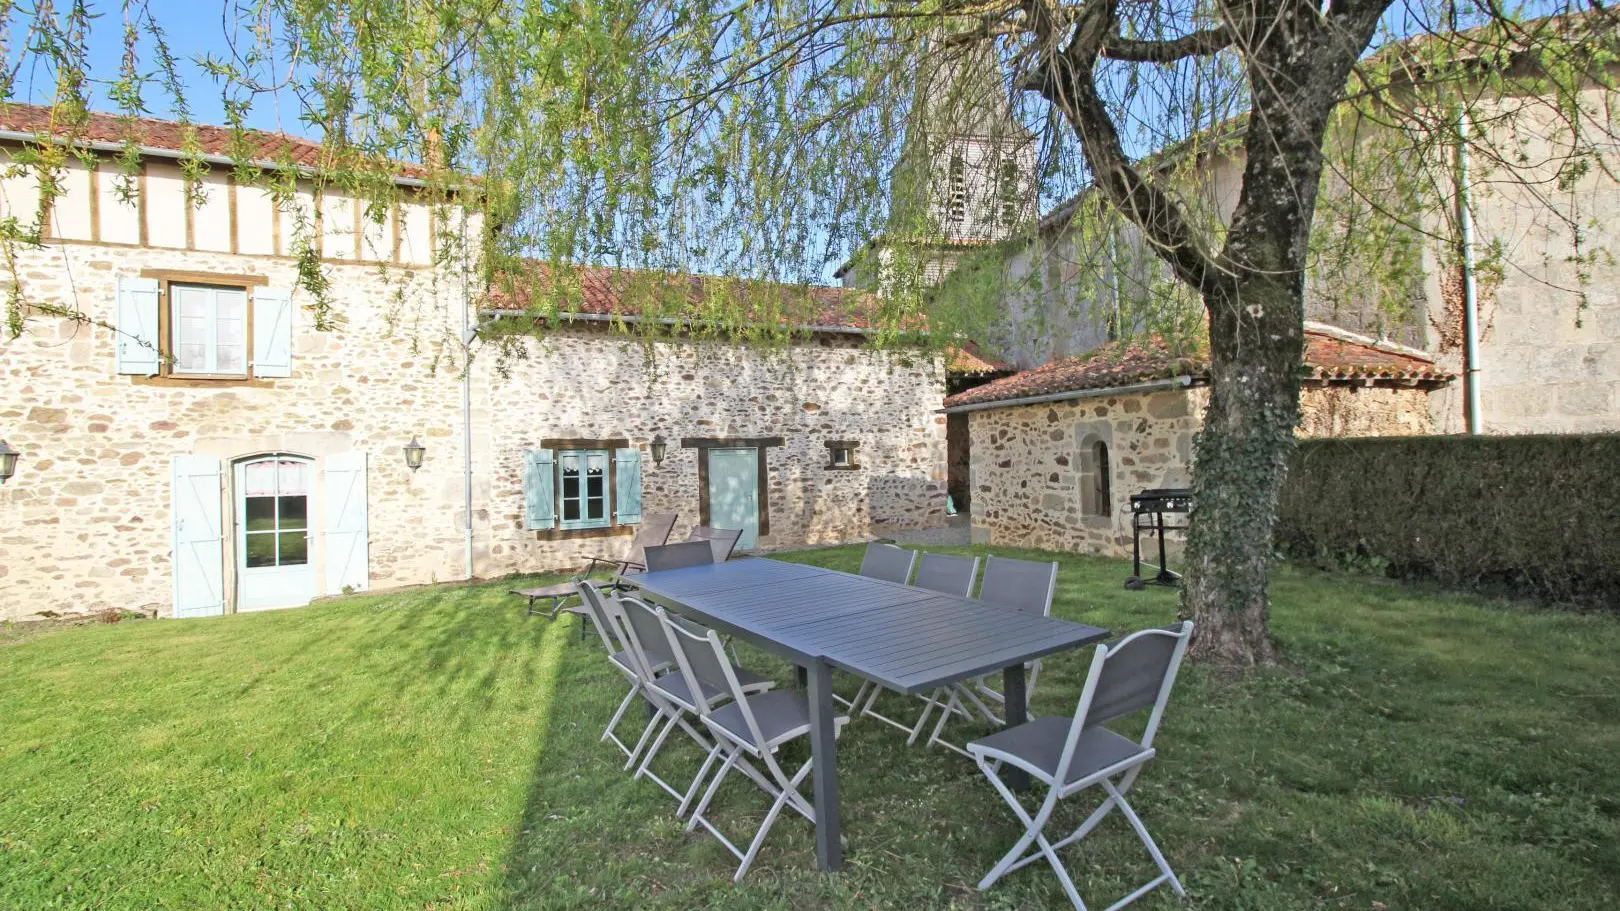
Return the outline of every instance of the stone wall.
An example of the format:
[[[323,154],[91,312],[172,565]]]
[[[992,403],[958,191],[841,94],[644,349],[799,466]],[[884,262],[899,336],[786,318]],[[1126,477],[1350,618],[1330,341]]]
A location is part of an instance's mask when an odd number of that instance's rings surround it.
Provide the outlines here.
[[[825,336],[815,343],[761,350],[715,341],[661,341],[651,346],[595,330],[556,332],[528,342],[529,358],[515,362],[507,378],[490,369],[480,377],[492,405],[487,416],[475,416],[475,433],[488,433],[494,442],[487,494],[491,525],[488,553],[480,556],[480,574],[578,568],[581,553],[620,553],[628,548],[628,535],[605,538],[559,537],[523,528],[523,452],[548,439],[625,439],[643,451],[643,512],[678,512],[672,540],[682,538],[699,517],[698,452],[681,446],[683,438],[783,438],[784,445],[767,449],[769,530],[758,542],[762,550],[842,541],[943,524],[946,487],[945,417],[937,413],[944,396],[943,363],[874,350],[847,336]],[[858,470],[828,470],[827,440],[857,440]],[[646,447],[656,434],[670,443],[663,465],[655,466]]]
[[[1430,407],[1430,391],[1417,388],[1389,388],[1352,385],[1318,385],[1302,388],[1300,399],[1301,422],[1298,433],[1302,437],[1412,436],[1436,433],[1435,424]]]
[[[1128,556],[1131,549],[1129,495],[1143,488],[1187,486],[1193,438],[1201,423],[1207,390],[1178,388],[1146,393],[1099,396],[1069,401],[970,412],[974,540],[981,543]],[[1108,448],[1106,509],[1095,497],[1101,471],[1096,446],[1100,442]]]
[[[1131,554],[1130,495],[1146,488],[1190,486],[1194,435],[1201,428],[1209,391],[1203,387],[1121,395],[1106,395],[1070,401],[970,412],[974,539],[979,542],[1126,557]],[[1337,385],[1307,387],[1301,391],[1301,436],[1401,436],[1434,432],[1425,390]],[[1108,508],[1104,510],[1098,498],[1099,442],[1108,447]]]
[[[115,373],[115,334],[106,327],[34,315],[18,339],[0,338],[0,435],[23,453],[17,474],[0,493],[0,621],[52,613],[85,613],[109,608],[171,611],[171,455],[210,454],[228,460],[277,450],[316,458],[358,450],[369,453],[370,574],[372,587],[462,577],[460,389],[452,370],[433,370],[432,355],[460,323],[460,288],[427,270],[334,263],[327,267],[342,324],[335,332],[316,332],[301,307],[296,307],[291,377],[250,381],[189,381],[169,384]],[[66,243],[22,253],[19,272],[30,296],[78,308],[93,321],[114,322],[116,278],[137,276],[143,268],[266,276],[269,288],[294,288],[293,262],[284,257]],[[430,447],[426,465],[414,475],[405,468],[399,448],[415,434]],[[324,552],[318,522],[313,522],[312,555]],[[308,303],[300,290],[294,305]]]

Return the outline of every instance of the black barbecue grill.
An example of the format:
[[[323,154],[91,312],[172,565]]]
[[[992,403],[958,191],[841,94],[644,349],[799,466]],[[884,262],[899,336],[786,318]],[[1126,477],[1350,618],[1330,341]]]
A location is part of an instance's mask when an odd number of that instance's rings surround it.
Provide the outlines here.
[[[1126,589],[1141,590],[1149,583],[1170,586],[1179,584],[1180,574],[1167,569],[1165,537],[1168,532],[1187,530],[1188,524],[1171,525],[1166,522],[1165,514],[1190,513],[1193,503],[1193,491],[1187,488],[1153,488],[1144,490],[1129,497],[1132,514],[1133,544],[1133,576],[1125,582]],[[1153,579],[1143,580],[1141,570],[1141,538],[1144,531],[1158,535],[1159,570]]]

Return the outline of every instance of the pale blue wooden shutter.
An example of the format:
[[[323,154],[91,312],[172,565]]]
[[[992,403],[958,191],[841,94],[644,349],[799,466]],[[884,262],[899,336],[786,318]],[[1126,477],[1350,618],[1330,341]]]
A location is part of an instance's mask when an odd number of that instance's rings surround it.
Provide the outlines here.
[[[156,279],[120,277],[117,282],[116,341],[116,361],[118,374],[152,376],[159,372],[159,310],[160,304],[159,283]]]
[[[641,523],[642,478],[640,449],[634,448],[623,448],[615,450],[616,486],[616,501],[617,523],[623,525]]]
[[[263,377],[287,377],[291,375],[293,309],[291,295],[287,290],[261,288],[254,291],[252,308],[253,328],[253,375]]]
[[[172,504],[173,548],[171,560],[174,592],[173,616],[179,618],[221,615],[224,610],[224,582],[221,461],[211,456],[177,455],[172,458]]]
[[[363,451],[338,454],[326,458],[323,465],[325,588],[327,594],[340,594],[347,588],[351,591],[365,591],[369,586],[369,547],[367,469],[367,455]]]
[[[524,491],[525,499],[525,529],[548,529],[556,526],[554,457],[553,450],[541,449],[525,451]]]

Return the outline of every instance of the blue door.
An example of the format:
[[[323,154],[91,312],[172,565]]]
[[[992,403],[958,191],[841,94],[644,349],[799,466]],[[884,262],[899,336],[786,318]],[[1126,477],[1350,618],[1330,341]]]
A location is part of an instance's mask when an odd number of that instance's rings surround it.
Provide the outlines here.
[[[751,550],[756,546],[759,529],[759,450],[752,448],[714,449],[709,450],[708,486],[710,525],[717,528],[742,529],[743,533],[737,544],[738,550]]]

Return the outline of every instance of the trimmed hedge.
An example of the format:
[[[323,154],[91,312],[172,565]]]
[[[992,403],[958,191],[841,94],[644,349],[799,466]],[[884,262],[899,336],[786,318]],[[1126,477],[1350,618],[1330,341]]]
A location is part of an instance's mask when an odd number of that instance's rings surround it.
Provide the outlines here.
[[[1302,441],[1293,457],[1279,506],[1276,546],[1285,556],[1335,566],[1381,567],[1397,578],[1431,578],[1443,584],[1620,611],[1620,434],[1552,436],[1364,438]]]

